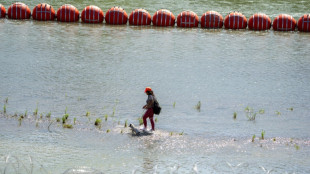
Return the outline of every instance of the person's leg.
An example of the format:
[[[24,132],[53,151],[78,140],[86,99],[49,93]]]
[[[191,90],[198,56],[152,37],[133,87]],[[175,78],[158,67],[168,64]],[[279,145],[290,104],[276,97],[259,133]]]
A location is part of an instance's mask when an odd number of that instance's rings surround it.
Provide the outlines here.
[[[153,109],[151,108],[149,108],[145,113],[143,117],[143,122],[145,130],[147,127],[147,120],[146,120],[149,116],[149,118],[152,117],[153,117]]]
[[[153,119],[153,115],[152,117],[149,117],[151,124],[153,132],[154,130],[155,132],[155,124]]]
[[[146,111],[143,117],[144,130],[145,129],[147,128],[147,120],[146,119],[148,118],[147,111]]]

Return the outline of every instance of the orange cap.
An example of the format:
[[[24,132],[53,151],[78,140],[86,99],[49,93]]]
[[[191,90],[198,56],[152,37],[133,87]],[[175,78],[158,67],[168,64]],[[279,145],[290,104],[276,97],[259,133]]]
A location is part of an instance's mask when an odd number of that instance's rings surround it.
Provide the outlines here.
[[[145,93],[153,90],[149,87],[146,87],[145,89]]]

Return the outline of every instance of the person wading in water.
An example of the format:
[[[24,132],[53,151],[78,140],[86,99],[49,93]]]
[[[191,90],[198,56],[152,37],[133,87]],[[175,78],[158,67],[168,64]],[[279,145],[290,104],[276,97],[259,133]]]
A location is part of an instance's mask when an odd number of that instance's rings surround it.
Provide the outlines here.
[[[154,105],[154,102],[156,99],[152,89],[150,87],[146,87],[145,89],[145,93],[149,96],[148,97],[146,101],[146,105],[143,106],[143,109],[146,109],[146,111],[144,115],[143,114],[143,119],[144,129],[142,130],[147,130],[147,120],[145,119],[149,118],[151,123],[152,129],[152,131],[155,131],[155,124],[153,119],[154,113],[153,109]]]

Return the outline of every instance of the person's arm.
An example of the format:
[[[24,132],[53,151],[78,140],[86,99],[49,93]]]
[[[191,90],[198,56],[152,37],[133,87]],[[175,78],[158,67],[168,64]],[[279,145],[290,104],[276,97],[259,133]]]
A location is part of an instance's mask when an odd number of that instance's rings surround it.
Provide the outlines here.
[[[152,108],[154,103],[154,99],[148,99],[147,104],[142,108],[147,109]]]

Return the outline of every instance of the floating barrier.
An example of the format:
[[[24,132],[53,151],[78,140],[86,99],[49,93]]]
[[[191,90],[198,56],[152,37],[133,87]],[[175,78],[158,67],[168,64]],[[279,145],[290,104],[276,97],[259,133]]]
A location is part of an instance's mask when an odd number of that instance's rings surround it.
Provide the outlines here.
[[[285,14],[281,14],[275,18],[273,22],[273,30],[278,31],[294,31],[296,26],[296,21],[292,16]]]
[[[0,5],[0,18],[5,18],[6,14],[6,10],[4,6],[1,4]]]
[[[175,24],[175,15],[174,17],[173,13],[166,9],[163,9],[156,11],[154,15],[153,14],[153,19],[152,21],[153,25],[158,26],[174,26]]]
[[[201,28],[222,28],[223,26],[223,19],[222,15],[215,11],[209,11],[205,13],[201,16]]]
[[[310,14],[306,14],[301,17],[300,18],[298,21],[298,30],[302,32],[310,32]]]
[[[247,25],[247,19],[242,13],[238,12],[232,12],[226,16],[224,21],[224,25],[226,29],[234,29],[232,30],[239,29],[246,29]]]
[[[85,7],[81,14],[81,20],[85,23],[102,23],[104,19],[104,14],[102,10],[99,7],[92,5]]]
[[[128,17],[127,13],[126,12],[123,8],[119,7],[113,7],[107,11],[105,17],[106,23],[114,25],[122,25],[127,23]]]
[[[132,11],[129,17],[129,24],[132,25],[150,25],[151,23],[151,16],[148,11],[147,11],[143,9],[134,9],[136,10]]]
[[[198,27],[199,19],[196,13],[195,13],[191,11],[184,11],[180,13],[177,18],[177,26],[179,27],[190,28],[194,27]]]
[[[269,30],[271,27],[271,19],[265,14],[259,13],[257,13],[255,14],[249,18],[248,23],[248,28],[251,30]]]
[[[175,26],[176,22],[178,27],[183,27],[185,28],[198,27],[200,22],[201,28],[215,29],[224,27],[222,26],[224,25],[226,29],[246,29],[248,25],[249,30],[269,30],[272,25],[274,31],[294,31],[297,26],[299,32],[310,32],[310,14],[305,14],[299,18],[298,23],[292,16],[285,14],[281,14],[274,19],[272,24],[270,17],[265,14],[257,13],[251,16],[248,21],[246,17],[241,12],[232,12],[227,15],[223,21],[222,15],[215,11],[208,11],[201,16],[200,21],[196,13],[192,11],[184,11],[179,14],[176,19],[172,12],[166,9],[161,9],[155,12],[152,18],[147,10],[141,9],[136,9],[132,11],[129,17],[124,9],[120,7],[113,7],[108,10],[105,15],[99,7],[92,5],[85,7],[80,16],[78,9],[72,5],[66,4],[59,8],[56,15],[55,11],[51,5],[45,3],[41,3],[34,7],[32,14],[32,19],[42,21],[53,20],[57,17],[57,21],[66,22],[77,22],[81,16],[81,22],[88,23],[101,23],[105,20],[107,24],[119,25],[126,24],[129,19],[129,25],[150,25],[152,22],[154,26]],[[7,13],[4,6],[0,4],[0,18],[5,18],[7,14],[9,19],[30,19],[31,15],[31,12],[28,6],[21,2],[17,2],[8,7]]]
[[[31,13],[31,12],[28,6],[23,3],[19,2],[15,2],[17,3],[13,3],[8,9],[8,14],[7,14],[9,19],[30,19]]]
[[[79,21],[79,12],[77,8],[72,5],[68,4],[66,4],[62,6],[58,9],[57,14],[57,20],[63,22],[75,22]]]
[[[35,20],[43,21],[54,20],[55,18],[55,11],[52,6],[48,5],[50,4],[43,3],[41,4],[39,4],[35,7],[34,8],[32,14],[32,18]]]

